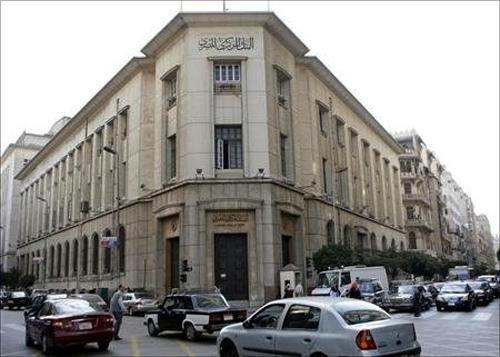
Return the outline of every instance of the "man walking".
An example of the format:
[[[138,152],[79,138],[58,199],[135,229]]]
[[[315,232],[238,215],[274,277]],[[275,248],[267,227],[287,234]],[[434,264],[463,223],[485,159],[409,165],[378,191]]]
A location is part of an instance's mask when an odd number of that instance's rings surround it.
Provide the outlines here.
[[[121,285],[119,285],[118,289],[113,295],[110,302],[110,311],[113,315],[115,319],[114,332],[114,340],[120,340],[123,339],[119,337],[119,331],[121,326],[123,315],[126,310],[123,301],[123,295],[125,288]]]

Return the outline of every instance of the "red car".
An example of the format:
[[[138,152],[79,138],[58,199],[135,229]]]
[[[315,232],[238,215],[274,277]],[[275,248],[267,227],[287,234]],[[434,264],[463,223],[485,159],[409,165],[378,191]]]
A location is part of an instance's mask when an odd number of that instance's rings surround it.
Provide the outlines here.
[[[113,337],[113,327],[114,321],[113,316],[109,313],[97,310],[87,300],[67,298],[58,300],[46,301],[42,306],[36,315],[29,317],[26,322],[26,345],[30,347],[37,343],[42,344],[42,351],[46,354],[50,353],[54,347],[63,347],[71,345],[78,345],[83,347],[87,343],[97,342],[99,350],[103,351],[107,350]]]

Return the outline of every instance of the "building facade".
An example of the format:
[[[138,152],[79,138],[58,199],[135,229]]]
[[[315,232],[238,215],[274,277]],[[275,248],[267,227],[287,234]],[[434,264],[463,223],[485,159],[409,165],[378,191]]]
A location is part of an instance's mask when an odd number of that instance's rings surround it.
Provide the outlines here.
[[[145,287],[160,295],[175,287],[219,287],[230,300],[256,307],[279,295],[279,269],[292,263],[300,269],[306,289],[316,282],[307,262],[319,248],[328,243],[342,243],[367,249],[407,249],[403,218],[399,166],[400,146],[362,105],[316,57],[307,56],[308,48],[272,13],[180,13],[143,48],[144,57],[134,58],[112,78],[34,158],[16,177],[21,181],[22,222],[18,245],[18,264],[24,271],[36,274],[39,286],[75,288],[114,287],[120,282],[132,287]],[[46,264],[33,265],[35,256],[44,257]]]
[[[404,149],[404,153],[400,155],[401,177],[401,182],[403,190],[403,200],[406,229],[408,233],[409,249],[424,251],[433,256],[447,257],[451,256],[451,241],[446,231],[444,221],[444,207],[441,194],[441,175],[443,171],[443,167],[433,152],[428,149],[420,136],[414,131],[414,130],[396,133],[395,138]]]
[[[1,239],[1,267],[0,271],[7,271],[16,266],[16,246],[18,238],[20,225],[20,182],[14,179],[14,178],[29,161],[50,139],[60,126],[56,123],[47,134],[41,135],[24,132],[15,143],[8,145],[1,157],[1,218],[0,226],[2,227],[0,231]]]
[[[479,263],[486,264],[489,268],[493,270],[496,265],[496,254],[494,243],[494,239],[491,230],[490,224],[488,219],[486,215],[477,215],[475,218],[477,230],[477,251],[478,249],[477,258]]]

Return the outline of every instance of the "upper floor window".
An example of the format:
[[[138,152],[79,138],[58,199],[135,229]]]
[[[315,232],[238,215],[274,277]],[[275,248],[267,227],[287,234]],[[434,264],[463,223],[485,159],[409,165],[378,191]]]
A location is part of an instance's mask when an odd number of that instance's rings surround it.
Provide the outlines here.
[[[319,123],[320,129],[322,134],[326,134],[327,132],[327,125],[328,113],[328,109],[321,105],[318,105],[318,109]]]
[[[404,186],[404,193],[407,194],[411,194],[411,184],[409,183],[405,183]]]
[[[287,107],[288,106],[290,90],[290,78],[286,75],[280,71],[277,71],[277,91],[278,103],[283,106]]]
[[[340,121],[342,120],[337,119],[336,123],[337,141],[338,145],[342,147],[345,145],[344,132],[344,122]]]
[[[214,79],[217,90],[240,90],[240,64],[231,64],[225,63],[223,64],[214,64]]]
[[[165,80],[165,89],[167,109],[175,105],[176,104],[177,92],[177,77],[178,76],[174,75],[169,77]]]
[[[241,126],[239,125],[232,125],[230,126],[216,126],[215,131],[215,149],[216,157],[215,157],[217,169],[243,169],[242,133]]]

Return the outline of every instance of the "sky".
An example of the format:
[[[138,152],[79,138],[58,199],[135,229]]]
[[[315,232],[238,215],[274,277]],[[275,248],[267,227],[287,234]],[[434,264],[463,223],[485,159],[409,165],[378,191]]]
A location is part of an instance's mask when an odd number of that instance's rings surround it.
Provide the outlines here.
[[[474,202],[476,214],[487,214],[494,234],[499,233],[499,2],[429,2],[388,2],[229,1],[225,3],[228,11],[267,11],[268,7],[310,48],[309,55],[317,55],[390,133],[414,128]],[[45,133],[56,120],[63,116],[73,116],[132,56],[141,56],[140,50],[181,8],[181,1],[155,2],[11,2],[1,1],[1,152],[24,132]],[[222,11],[222,1],[182,1],[182,11]]]

